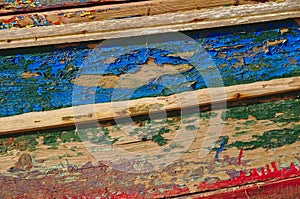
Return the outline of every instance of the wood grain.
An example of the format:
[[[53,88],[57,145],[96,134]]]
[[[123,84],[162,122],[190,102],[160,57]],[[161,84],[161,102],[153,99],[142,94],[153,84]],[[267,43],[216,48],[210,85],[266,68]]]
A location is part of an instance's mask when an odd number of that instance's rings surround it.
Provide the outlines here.
[[[185,117],[177,116],[169,117],[165,120],[158,119],[150,121],[131,122],[127,124],[111,124],[107,126],[80,130],[76,131],[63,129],[52,131],[37,132],[33,134],[13,135],[0,138],[0,180],[3,190],[0,195],[3,199],[9,196],[25,196],[30,197],[47,195],[55,198],[83,196],[93,198],[100,196],[120,198],[162,198],[186,196],[194,197],[201,196],[226,196],[242,196],[243,192],[238,191],[239,187],[244,191],[245,186],[249,186],[248,193],[249,197],[256,196],[257,191],[271,194],[272,180],[274,183],[273,192],[280,194],[279,187],[287,191],[290,187],[294,194],[298,193],[298,184],[292,179],[300,175],[299,162],[300,158],[299,149],[300,121],[298,108],[300,99],[292,99],[230,108],[226,109],[226,116],[221,120],[224,124],[222,129],[215,128],[216,124],[209,121],[213,118],[220,117],[225,110],[192,114]],[[165,162],[168,152],[174,156],[183,145],[184,140],[174,140],[181,128],[184,132],[184,137],[190,133],[195,133],[192,144],[174,161],[157,170],[152,170],[156,162],[147,157],[153,152],[161,151],[156,157]],[[107,157],[96,155],[102,148],[104,154],[110,154],[106,147],[122,149],[140,155],[141,160],[115,154],[110,157],[115,164],[105,161]],[[155,135],[162,131],[166,143],[159,146],[157,140],[149,138],[143,140],[137,137],[140,132]],[[116,142],[109,142],[107,147],[100,143],[118,138]],[[131,172],[135,168],[143,168],[143,172]],[[206,133],[210,127],[215,129],[212,134]],[[208,150],[206,155],[200,157],[199,153]],[[108,136],[105,140],[100,139],[105,132]],[[96,150],[89,148],[89,143],[93,143]],[[291,180],[292,184],[283,182]],[[26,189],[20,188],[26,185]],[[212,141],[208,142],[209,137]]]
[[[119,4],[105,5],[83,8],[77,8],[34,13],[16,15],[0,16],[0,28],[2,23],[3,29],[10,28],[20,28],[25,27],[27,28],[39,26],[39,24],[43,26],[87,22],[105,20],[109,19],[110,20],[115,19],[148,16],[191,10],[198,10],[204,8],[219,6],[227,6],[236,4],[231,0],[215,0],[207,2],[203,0],[197,1],[193,0],[189,1],[177,0],[151,0],[145,1],[131,2]],[[242,0],[237,3],[238,5],[258,3],[257,1],[251,0],[250,1]],[[46,20],[42,23],[37,19]]]
[[[41,112],[32,112],[14,116],[0,118],[0,181],[1,187],[0,198],[126,198],[235,198],[299,198],[300,156],[299,152],[300,140],[299,98],[300,84],[300,76],[245,84],[234,85],[223,88],[202,89],[163,97],[151,97],[132,100],[81,106]],[[4,30],[0,37],[0,49],[45,45],[74,42],[141,35],[156,33],[219,27],[300,17],[299,0],[290,0],[280,3],[273,2],[224,8],[220,7],[198,10],[190,10],[195,1],[175,5],[174,1],[158,1],[153,8],[138,6],[134,9],[127,9],[125,4],[123,10],[119,11],[114,10],[99,14],[93,18],[81,17],[68,18],[62,26],[34,27],[26,29]],[[117,125],[106,120],[123,119],[129,116],[141,118],[146,115],[180,110],[184,108],[195,108],[225,102],[234,106],[216,110],[180,116],[169,116],[165,119],[154,119],[134,121]],[[262,52],[267,57],[269,48],[286,44],[286,39],[273,40],[262,36],[261,49],[250,43],[256,53]],[[77,129],[64,128],[78,123],[87,124],[94,121],[99,125],[95,128]],[[179,155],[177,160],[160,165],[159,170],[153,170],[156,159],[165,163],[168,158],[166,154]],[[112,154],[108,149],[117,148],[136,154],[135,158],[121,154]],[[25,79],[41,75],[41,73],[25,72],[20,75]],[[103,20],[113,15],[121,18],[135,14],[142,16],[133,18]],[[278,28],[277,34],[283,39],[289,28]],[[193,134],[191,143],[186,150],[182,151],[189,134]],[[196,2],[204,6],[217,3],[223,4],[225,0],[209,2]],[[287,48],[281,51],[289,50],[296,53],[295,43],[289,43]],[[291,59],[284,67],[298,66],[297,60]],[[219,118],[223,126],[211,122],[212,118]],[[284,99],[283,94],[295,95],[294,99]],[[274,54],[270,56],[283,59],[284,54]],[[252,104],[243,104],[243,100],[252,100]],[[254,55],[245,50],[247,59]],[[275,102],[266,100],[271,94]],[[230,47],[223,45],[214,51]],[[165,2],[165,7],[160,7],[159,2]],[[181,12],[163,14],[162,12],[173,12],[181,10]],[[143,168],[142,173],[137,172],[136,168]],[[144,5],[144,1],[133,5]],[[28,62],[20,61],[24,67]],[[238,1],[242,3],[253,3],[245,1]],[[46,55],[42,60],[50,59]],[[260,102],[258,97],[265,97]],[[176,140],[179,133],[182,137]],[[263,57],[264,65],[267,58]],[[277,65],[283,62],[275,61]],[[204,151],[205,155],[199,155]]]
[[[192,0],[188,1],[180,0],[137,0],[133,1],[129,0],[112,0],[90,1],[92,0],[79,1],[73,0],[73,2],[71,1],[58,2],[52,3],[40,1],[31,1],[24,3],[20,2],[10,3],[0,2],[0,6],[2,6],[2,9],[0,9],[0,15],[17,12],[31,12],[43,10],[48,9],[60,9],[60,10],[69,8],[90,5],[88,6],[108,4],[110,5],[103,7],[112,18],[115,17],[114,14],[120,14],[120,16],[134,16],[138,13],[142,15],[163,13],[194,9],[198,9],[207,7],[220,6],[237,5],[258,3],[264,1],[246,0],[241,0],[237,1],[229,0],[214,0],[210,1],[198,0],[199,1]],[[86,9],[80,9],[86,11],[97,10],[93,8],[88,8]],[[110,12],[115,8],[120,11],[115,12],[115,11]],[[276,0],[272,0],[270,1],[276,2]],[[78,8],[76,11],[81,11]],[[126,15],[126,11],[128,12]],[[116,4],[116,6],[113,5]]]
[[[228,26],[262,22],[292,18],[296,18],[300,16],[300,6],[297,0],[288,0],[285,2],[279,3],[271,2],[262,4],[234,6],[230,7],[219,7],[197,11],[199,10],[174,13],[160,14],[160,15],[103,21],[98,21],[80,24],[75,23],[59,26],[37,27],[26,29],[5,30],[1,31],[0,49],[56,44],[105,39],[123,37],[145,35],[159,33],[183,31],[189,30]]]
[[[96,121],[112,120],[118,118],[122,118],[130,116],[139,116],[149,114],[150,108],[153,113],[163,111],[182,110],[180,109],[196,106],[203,106],[211,104],[229,101],[235,101],[269,95],[295,91],[298,91],[300,87],[300,77],[292,77],[252,83],[251,84],[237,85],[221,88],[212,88],[186,92],[165,97],[145,98],[135,100],[114,102],[110,103],[103,103],[92,105],[84,105],[73,108],[66,108],[57,110],[41,112],[35,112],[27,113],[15,116],[0,118],[0,122],[3,124],[0,128],[0,134],[8,134],[39,130],[74,125],[74,122],[79,123],[86,123]],[[94,113],[90,111],[94,109]]]
[[[0,51],[0,63],[1,67],[0,76],[1,87],[0,91],[1,97],[0,116],[3,117],[35,111],[50,110],[72,106],[72,93],[75,79],[77,85],[86,86],[95,88],[82,88],[83,92],[87,89],[96,95],[91,98],[91,103],[97,103],[110,102],[112,88],[115,92],[114,98],[120,100],[154,96],[162,96],[194,89],[207,88],[206,82],[219,82],[220,76],[210,75],[214,70],[214,65],[218,70],[214,72],[221,75],[223,84],[227,86],[258,81],[264,81],[284,77],[300,76],[299,57],[300,57],[298,37],[300,36],[299,25],[292,20],[283,20],[258,24],[187,32],[166,34],[168,39],[163,41],[158,35],[139,37],[140,41],[134,49],[129,45],[124,46],[122,42],[128,43],[135,42],[135,38],[118,39],[119,46],[111,45],[111,40],[73,44],[14,49]],[[195,54],[189,46],[196,44],[196,53],[199,46],[201,51]],[[185,37],[178,42],[172,43],[178,34]],[[157,38],[160,45],[152,44]],[[105,53],[99,54],[94,52],[102,52],[103,46]],[[79,101],[87,99],[79,96]],[[184,78],[173,73],[183,74]],[[140,87],[136,92],[130,93],[138,87]],[[125,89],[130,92],[118,92]],[[161,49],[168,49],[168,54]],[[127,65],[120,65],[118,60]],[[186,65],[187,61],[194,66]],[[157,53],[164,55],[157,57]],[[191,58],[197,62],[190,62]],[[199,41],[200,46],[194,41]],[[202,61],[204,56],[207,61]],[[108,68],[104,73],[103,68]],[[203,78],[198,77],[201,73]],[[149,82],[142,86],[145,81]],[[199,74],[195,69],[200,70]]]

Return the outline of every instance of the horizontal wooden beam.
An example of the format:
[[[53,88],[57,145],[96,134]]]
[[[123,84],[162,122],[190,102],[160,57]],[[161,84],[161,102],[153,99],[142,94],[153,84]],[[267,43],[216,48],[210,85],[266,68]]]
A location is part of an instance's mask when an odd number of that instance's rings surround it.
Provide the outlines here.
[[[285,78],[240,85],[236,85],[223,88],[216,88],[196,90],[163,97],[151,97],[138,99],[134,100],[105,103],[90,105],[84,105],[56,110],[41,112],[34,112],[13,116],[0,118],[0,135],[15,133],[19,133],[44,129],[71,126],[75,123],[87,123],[95,121],[104,121],[136,116],[148,115],[151,110],[151,113],[166,111],[171,111],[194,107],[197,106],[205,106],[216,103],[237,101],[242,100],[283,93],[297,91],[300,89],[300,77],[293,77],[289,78]]]
[[[252,4],[227,7],[216,7],[208,9],[198,10],[193,10],[182,12],[162,14],[151,16],[136,17],[132,18],[97,21],[82,23],[74,23],[57,26],[26,28],[7,30],[1,30],[0,49],[14,48],[66,43],[97,40],[115,38],[155,34],[159,33],[183,31],[229,26],[278,20],[300,17],[300,5],[298,0],[288,0],[281,3],[272,2],[259,4]]]
[[[299,131],[299,99],[229,108],[222,120],[223,128],[219,128],[209,120],[219,117],[225,111],[216,111],[198,114],[192,114],[185,117],[170,117],[166,120],[159,120],[134,122],[78,131],[62,129],[55,131],[50,130],[33,134],[12,135],[1,137],[0,142],[1,149],[0,168],[3,191],[1,193],[2,198],[17,196],[35,197],[37,189],[40,196],[49,195],[58,198],[78,196],[95,197],[107,195],[107,189],[114,194],[124,190],[125,193],[136,193],[147,198],[166,198],[207,196],[213,198],[229,198],[234,197],[243,198],[243,188],[247,188],[247,196],[255,198],[260,198],[256,195],[261,193],[283,195],[287,190],[292,190],[291,198],[297,194],[299,179],[293,180],[288,183],[280,183],[272,185],[272,181],[281,182],[300,175],[298,148],[300,143],[298,139]],[[157,163],[151,157],[154,151],[160,152],[157,158],[165,163],[169,154],[173,156],[180,154],[175,161],[163,165],[161,170],[151,171]],[[137,159],[131,156],[115,154],[110,156],[114,164],[106,161],[99,151],[106,157],[110,152],[111,147],[138,154]],[[195,133],[194,142],[185,150],[181,151],[184,139],[175,139],[179,129],[183,130],[182,135],[185,139],[190,132]],[[161,134],[165,142],[161,143],[152,136]],[[209,149],[209,153],[205,156],[198,156],[204,149]],[[28,185],[28,193],[16,188]],[[210,127],[221,132],[206,133]],[[138,139],[141,134],[146,135],[148,139]],[[141,168],[143,173],[131,173]],[[56,182],[58,187],[49,189]],[[92,148],[87,147],[89,143],[93,143]],[[139,198],[134,195],[128,198]],[[242,191],[238,191],[239,186]]]
[[[264,2],[263,0],[241,0],[237,1],[231,0],[213,0],[209,1],[201,0],[192,0],[188,1],[182,0],[101,0],[97,1],[91,0],[76,0],[71,1],[69,0],[48,2],[50,1],[38,1],[36,0],[24,2],[20,1],[15,1],[13,2],[5,0],[0,0],[0,16],[3,15],[18,13],[27,13],[48,10],[60,9],[59,10],[71,8],[71,9],[75,7],[79,11],[78,7],[88,7],[100,5],[109,5],[110,9],[106,10],[108,11],[112,8],[114,8],[110,5],[118,4],[117,6],[124,4],[128,4],[120,7],[121,13],[123,12],[122,8],[127,7],[129,14],[137,9],[136,6],[140,9],[141,8],[146,8],[139,5],[146,5],[155,8],[151,11],[157,12],[159,9],[162,14],[171,10],[176,11],[184,9],[189,9],[209,7],[214,6],[227,5],[240,5],[244,4]],[[88,8],[84,10],[94,10],[89,8]],[[270,1],[276,2],[276,0],[272,0]],[[141,2],[142,4],[136,3]]]
[[[151,16],[161,14],[172,13],[180,11],[197,10],[211,7],[249,4],[257,4],[257,1],[253,0],[239,0],[237,4],[232,0],[213,0],[208,2],[204,0],[192,0],[188,1],[180,0],[150,0],[146,1],[137,1],[133,2],[129,1],[120,1],[123,3],[104,5],[82,8],[78,8],[59,10],[41,12],[35,13],[19,14],[3,16],[0,15],[0,29],[23,28],[28,28],[42,26],[63,25],[61,24],[79,23],[97,21],[136,17]]]

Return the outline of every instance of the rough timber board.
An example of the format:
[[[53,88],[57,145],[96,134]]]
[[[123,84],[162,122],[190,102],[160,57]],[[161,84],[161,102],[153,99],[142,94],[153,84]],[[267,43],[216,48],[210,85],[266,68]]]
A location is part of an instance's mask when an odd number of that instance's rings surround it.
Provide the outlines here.
[[[0,162],[1,175],[0,179],[2,188],[1,197],[5,198],[9,196],[20,197],[48,196],[53,198],[74,197],[106,198],[110,196],[117,198],[158,198],[200,193],[210,191],[220,191],[230,188],[235,190],[239,187],[244,191],[244,185],[248,185],[249,191],[244,196],[252,197],[255,192],[251,187],[261,186],[261,192],[270,185],[279,189],[289,186],[296,194],[299,189],[291,184],[279,182],[292,180],[300,174],[299,162],[300,158],[299,149],[300,122],[299,111],[299,98],[230,108],[226,112],[226,116],[221,112],[205,112],[184,117],[174,116],[164,120],[143,121],[119,125],[105,125],[96,129],[87,129],[78,131],[70,130],[60,130],[56,132],[42,132],[29,135],[14,136],[1,139],[1,155]],[[114,165],[106,166],[107,162],[92,156],[96,151],[88,151],[82,141],[86,143],[92,142],[95,150],[103,149],[104,143],[130,151],[148,154],[147,150],[165,149],[163,151],[176,153],[177,147],[181,147],[181,142],[175,143],[173,139],[176,135],[176,129],[183,129],[186,134],[196,128],[197,133],[191,146],[178,159],[159,171],[151,171],[154,162],[142,160],[131,160],[124,157],[112,157]],[[203,145],[210,118],[219,117],[221,113],[225,125],[220,134],[216,135],[217,141],[208,146]],[[119,171],[125,168],[132,171],[142,167],[147,173],[131,173]],[[200,159],[199,152],[208,148],[210,153]],[[141,132],[148,137],[142,141],[140,137]],[[161,132],[160,139],[153,139]],[[268,189],[270,194],[277,191]],[[163,158],[165,154],[163,153],[157,158]],[[126,130],[132,128],[132,133]],[[275,181],[279,181],[278,187]],[[235,195],[229,193],[229,197]],[[26,185],[26,189],[22,188]]]
[[[286,19],[291,18],[296,18],[300,16],[300,6],[297,0],[289,0],[279,3],[273,2],[251,5],[253,4],[227,7],[217,7],[209,9],[164,14],[151,16],[127,18],[123,19],[105,20],[99,21],[95,19],[95,21],[89,19],[89,13],[87,15],[89,23],[76,23],[64,24],[60,26],[44,26],[44,16],[37,20],[42,24],[36,23],[40,27],[5,30],[1,32],[0,44],[0,49],[34,46],[85,41],[143,35],[167,32],[173,32],[197,29],[201,29],[237,25]],[[61,23],[54,18],[55,23]]]
[[[195,90],[207,87],[201,75],[205,76],[213,82],[215,77],[209,75],[210,68],[215,65],[219,71],[225,86],[271,80],[279,78],[300,76],[300,36],[299,25],[292,20],[283,20],[285,21],[272,22],[250,25],[204,30],[184,33],[199,42],[206,51],[204,61],[192,67],[186,64],[191,55],[189,46],[182,45],[182,41],[174,42],[171,50],[167,52],[168,56],[161,56],[167,53],[160,49],[149,50],[150,55],[155,56],[154,62],[165,65],[163,67],[153,64],[146,66],[146,62],[149,56],[145,56],[147,49],[147,37],[141,37],[141,44],[135,49],[131,50],[108,48],[105,54],[99,48],[100,42],[33,48],[28,48],[13,50],[0,50],[0,97],[0,116],[5,117],[30,112],[63,108],[72,106],[72,94],[74,87],[74,80],[81,70],[81,75],[78,83],[85,87],[81,89],[95,93],[95,103],[110,102],[112,90],[114,90],[114,98],[118,100],[135,99],[143,97],[164,96],[191,90],[191,86]],[[119,78],[131,74],[135,77],[148,77],[149,73],[139,73],[141,68],[154,70],[159,74],[154,74],[146,85],[135,91],[136,83],[114,89],[114,83]],[[105,73],[111,76],[103,75],[102,67],[94,67],[94,61],[87,58],[96,56],[97,63],[110,67]],[[90,80],[101,79],[97,88],[91,86]],[[176,69],[183,76],[179,76],[169,71],[168,66]],[[130,73],[131,65],[135,65],[136,73]],[[118,64],[112,56],[118,57],[123,64]],[[161,44],[161,47],[167,47],[171,44],[167,42]],[[202,75],[196,71],[200,66]],[[94,98],[87,98],[86,104]],[[195,58],[202,59],[200,55]],[[127,62],[128,57],[131,61]]]
[[[0,29],[22,28],[26,27],[27,28],[41,26],[58,25],[74,23],[78,23],[95,21],[137,17],[150,16],[161,14],[172,13],[180,11],[197,10],[204,8],[218,6],[227,6],[235,4],[232,0],[210,1],[208,2],[203,0],[199,1],[192,0],[188,1],[176,0],[153,0],[151,1],[144,1],[131,3],[99,6],[84,8],[78,8],[54,11],[16,15],[12,15],[0,17]],[[239,1],[239,5],[243,4],[258,3],[255,1]]]
[[[126,11],[131,12],[131,9],[134,10],[136,6],[141,5],[135,2],[141,1],[143,5],[148,5],[148,7],[156,13],[158,9],[160,13],[170,12],[170,8],[166,8],[169,6],[173,12],[176,11],[192,9],[199,9],[205,7],[220,6],[237,5],[264,2],[259,0],[241,0],[237,1],[225,0],[210,0],[212,1],[194,0],[187,1],[181,0],[127,0],[76,0],[54,1],[50,2],[45,0],[30,0],[26,1],[8,0],[0,0],[0,15],[3,14],[18,12],[31,12],[39,10],[52,9],[61,9],[71,7],[76,7],[90,5],[97,5],[110,4],[114,3],[120,6],[121,4],[116,3],[124,3],[129,4],[125,7],[132,7]],[[149,13],[145,10],[148,9],[144,6],[139,9],[143,9],[141,15]],[[158,8],[157,5],[161,5],[161,9]],[[154,9],[151,9],[152,5]]]
[[[148,115],[151,109],[152,115],[156,112],[167,111],[167,112],[195,107],[208,105],[223,102],[236,101],[289,92],[300,91],[300,77],[294,77],[292,78],[285,78],[268,81],[259,82],[243,85],[230,86],[225,88],[217,88],[203,89],[196,91],[191,91],[165,97],[151,98],[145,98],[134,100],[120,102],[104,103],[90,105],[86,105],[70,108],[66,108],[52,111],[36,112],[19,115],[18,116],[4,117],[0,118],[1,127],[0,128],[0,134],[22,133],[30,131],[34,131],[67,126],[74,126],[75,123],[85,123],[92,122],[96,120],[101,121],[107,121],[119,118]]]
[[[281,190],[294,191],[296,198],[299,190],[296,177],[300,175],[299,168],[299,99],[288,100],[230,108],[223,120],[225,126],[215,143],[209,146],[210,153],[202,159],[197,154],[203,149],[202,145],[206,129],[209,127],[208,118],[220,116],[221,112],[207,113],[201,113],[199,123],[197,123],[198,115],[193,115],[183,118],[184,122],[182,126],[178,126],[179,119],[175,117],[170,118],[166,121],[156,120],[152,123],[145,121],[128,124],[124,128],[133,126],[135,130],[130,134],[124,133],[114,124],[100,124],[104,126],[96,130],[88,129],[82,132],[91,131],[78,136],[81,131],[68,130],[62,129],[56,132],[36,132],[30,135],[25,135],[2,137],[0,165],[1,197],[6,198],[13,197],[20,198],[41,197],[64,198],[77,197],[106,198],[110,196],[116,198],[152,198],[177,197],[210,191],[223,190],[229,187],[236,190],[242,185],[262,186],[264,190],[269,184],[274,179],[280,182],[287,181],[292,182],[280,184],[276,187],[274,180],[272,185]],[[103,161],[96,159],[87,151],[80,138],[97,145],[104,143],[131,151],[143,152],[164,147],[166,151],[170,151],[175,153],[181,142],[166,146],[171,142],[177,128],[182,128],[185,133],[196,130],[196,138],[190,148],[179,160],[174,162],[161,171],[141,174],[124,173],[105,165]],[[252,41],[250,46],[256,44],[262,47],[256,57],[262,58],[266,61],[271,57],[271,61],[267,63],[285,64],[284,69],[298,68],[298,32],[299,28],[296,24],[285,21],[285,26],[290,26],[295,36],[286,35],[286,28],[275,28],[273,34],[268,34],[280,39],[275,41],[268,40],[260,33],[259,41]],[[123,156],[123,160],[117,158],[114,167],[120,169],[131,169],[136,166],[151,170],[153,163],[142,160],[126,160]],[[13,56],[9,60],[21,64],[21,72],[17,74],[25,79],[34,78],[35,73],[29,73],[22,68],[23,60]],[[212,55],[223,60],[222,53],[231,54],[224,47],[220,46],[212,46]],[[287,76],[295,76],[296,71],[276,70],[285,73],[281,74],[276,73],[277,77]],[[238,195],[245,198],[255,197],[250,187],[249,192],[245,191],[245,195]],[[286,36],[294,43],[287,45],[282,39]],[[243,61],[244,66],[256,59],[247,59]],[[289,58],[292,54],[294,59],[282,60],[282,56]],[[250,68],[256,73],[258,64]],[[240,77],[249,77],[247,71]],[[253,52],[248,50],[246,54],[251,56]],[[231,80],[232,84],[241,83]],[[228,37],[223,37],[224,41],[228,41]],[[250,78],[250,82],[259,80]],[[273,79],[271,74],[267,79]],[[50,59],[45,56],[44,61]],[[51,69],[56,69],[53,64]],[[268,48],[263,48],[265,44]],[[9,58],[6,53],[5,58]],[[12,83],[10,88],[14,88]],[[266,76],[257,76],[261,78]]]

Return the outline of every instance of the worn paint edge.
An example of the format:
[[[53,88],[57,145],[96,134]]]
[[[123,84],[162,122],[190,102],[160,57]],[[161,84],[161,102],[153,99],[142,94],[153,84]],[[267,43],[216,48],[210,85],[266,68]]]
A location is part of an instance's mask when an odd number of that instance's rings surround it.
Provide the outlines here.
[[[198,191],[191,193],[187,187],[181,188],[174,186],[172,190],[165,191],[164,193],[155,193],[151,196],[154,198],[176,197],[181,196],[181,198],[187,198],[183,196],[188,196],[189,198],[192,194],[196,197],[198,193],[198,197],[193,198],[203,198],[207,199],[218,198],[217,196],[223,196],[220,198],[228,198],[228,193],[230,197],[230,191],[242,194],[238,196],[247,196],[247,193],[240,191],[251,190],[260,190],[261,186],[268,186],[269,184],[269,189],[274,189],[273,185],[278,186],[282,184],[286,186],[286,187],[290,187],[295,181],[299,180],[299,176],[300,172],[299,165],[295,165],[294,163],[291,163],[289,168],[278,169],[275,162],[271,162],[271,165],[267,164],[264,169],[264,167],[257,169],[256,168],[250,169],[249,174],[241,170],[239,176],[235,178],[224,180],[210,184],[206,184],[206,182],[203,182],[198,185],[196,184],[194,185],[198,187]],[[213,190],[215,194],[208,194]],[[291,181],[286,182],[286,179],[290,179]],[[278,184],[274,184],[278,181],[280,182]],[[243,186],[242,189],[238,187]],[[219,190],[221,192],[218,194]],[[207,196],[206,194],[211,195]]]
[[[227,198],[235,197],[236,198],[250,198],[257,197],[259,196],[263,198],[273,193],[275,194],[279,194],[277,198],[287,197],[286,193],[284,194],[283,195],[281,191],[275,191],[277,190],[286,188],[287,189],[293,187],[298,187],[298,193],[292,192],[290,196],[295,196],[293,197],[299,196],[300,192],[300,177],[294,177],[290,178],[276,181],[272,180],[256,183],[244,185],[236,187],[232,187],[216,190],[218,191],[210,191],[206,193],[199,194],[195,193],[188,194],[188,196],[184,197],[180,197],[183,198],[204,199]]]

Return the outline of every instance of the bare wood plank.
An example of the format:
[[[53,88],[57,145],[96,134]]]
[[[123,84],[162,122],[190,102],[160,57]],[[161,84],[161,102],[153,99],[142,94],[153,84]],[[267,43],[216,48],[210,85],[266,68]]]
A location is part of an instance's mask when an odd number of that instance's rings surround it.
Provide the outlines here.
[[[239,5],[253,3],[258,3],[258,1],[252,0],[241,0],[237,2],[230,0],[213,0],[209,2],[203,0],[197,1],[171,0],[138,0],[134,1],[128,0],[111,0],[91,1],[93,0],[78,1],[69,1],[50,3],[49,2],[46,4],[41,1],[24,2],[13,2],[15,3],[0,2],[0,6],[2,6],[2,9],[0,9],[0,15],[9,13],[20,12],[30,12],[42,10],[47,9],[59,9],[71,7],[75,7],[89,5],[97,5],[113,3],[122,3],[115,6],[114,5],[110,5],[102,7],[96,7],[85,9],[81,9],[60,11],[60,13],[71,13],[75,11],[78,12],[84,11],[88,12],[88,11],[101,9],[106,11],[106,13],[112,17],[114,17],[114,11],[110,12],[110,10],[120,10],[116,13],[124,13],[121,15],[133,16],[136,10],[143,9],[142,15],[146,14],[146,13],[150,14],[159,13],[173,12],[182,10],[193,9],[197,9],[207,7],[217,6],[224,5]],[[128,3],[125,6],[124,3]],[[126,15],[126,11],[128,12]],[[140,2],[142,3],[135,3]],[[50,14],[51,12],[47,13]]]
[[[232,7],[219,7],[198,11],[188,11],[184,12],[163,14],[159,15],[106,21],[100,21],[78,24],[68,24],[61,26],[38,27],[27,29],[5,30],[1,31],[0,49],[23,47],[54,44],[96,40],[123,37],[135,36],[151,34],[168,32],[185,31],[189,30],[210,28],[253,23],[292,18],[296,18],[300,16],[300,5],[297,0],[287,0],[286,2],[280,3],[271,2],[262,4],[234,6]]]
[[[133,17],[150,16],[159,14],[163,14],[181,11],[194,10],[199,10],[199,9],[217,6],[231,5],[235,5],[234,1],[230,0],[213,0],[208,2],[204,0],[193,0],[189,1],[177,0],[150,0],[152,1],[131,2],[133,3],[106,5],[97,6],[86,8],[79,8],[62,10],[45,12],[24,14],[18,15],[0,16],[0,29],[20,28],[24,27],[28,28],[33,27],[75,23],[89,22],[110,19],[128,18]],[[257,3],[257,1],[251,0],[250,1],[242,0],[235,4],[241,5]]]
[[[149,114],[150,109],[153,112],[178,110],[195,106],[202,106],[227,101],[235,101],[263,96],[296,91],[300,90],[300,77],[293,77],[289,78],[285,78],[242,85],[236,85],[223,88],[216,88],[196,90],[168,96],[165,97],[145,98],[135,100],[106,103],[91,105],[84,105],[73,108],[67,108],[51,111],[26,113],[21,115],[0,118],[1,127],[0,128],[0,134],[7,134],[52,128],[74,125],[74,122],[79,123],[85,123],[98,120],[101,121],[112,120],[116,118],[121,118],[131,116],[139,116]],[[90,111],[94,109],[94,113]]]

